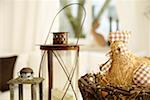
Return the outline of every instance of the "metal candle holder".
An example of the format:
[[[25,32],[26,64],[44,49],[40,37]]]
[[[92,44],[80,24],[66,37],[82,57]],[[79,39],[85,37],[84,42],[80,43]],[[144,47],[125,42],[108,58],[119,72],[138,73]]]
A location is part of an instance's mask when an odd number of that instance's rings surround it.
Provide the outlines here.
[[[53,44],[66,44],[64,45],[68,44],[68,32],[56,32],[54,33],[53,34]]]

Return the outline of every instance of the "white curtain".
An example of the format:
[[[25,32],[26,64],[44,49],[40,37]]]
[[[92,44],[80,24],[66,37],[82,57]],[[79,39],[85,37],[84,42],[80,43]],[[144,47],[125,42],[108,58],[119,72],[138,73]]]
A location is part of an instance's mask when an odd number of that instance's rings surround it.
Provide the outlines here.
[[[60,8],[59,7],[59,0],[0,0],[0,55],[6,54],[9,53],[18,54],[19,56],[19,60],[17,62],[15,70],[15,75],[21,68],[22,67],[28,67],[26,66],[32,67],[37,76],[38,72],[38,67],[41,59],[40,58],[40,50],[38,45],[44,43],[46,36],[47,35],[53,19],[56,14]],[[58,20],[56,20],[52,29],[52,31],[58,31],[59,27],[59,15],[57,19]],[[45,78],[44,91],[44,100],[46,100],[47,94],[47,78]],[[23,56],[27,54],[29,55],[29,57]],[[27,61],[25,61],[26,59],[27,57]],[[21,53],[22,56],[20,56]],[[26,62],[25,63],[25,64],[22,63]]]
[[[59,9],[59,0],[0,0],[0,53],[11,52],[18,53],[34,51],[39,46],[35,46],[38,44],[42,44],[47,34],[51,23],[54,16],[57,12]],[[57,23],[53,28],[53,29],[57,31],[58,27]]]

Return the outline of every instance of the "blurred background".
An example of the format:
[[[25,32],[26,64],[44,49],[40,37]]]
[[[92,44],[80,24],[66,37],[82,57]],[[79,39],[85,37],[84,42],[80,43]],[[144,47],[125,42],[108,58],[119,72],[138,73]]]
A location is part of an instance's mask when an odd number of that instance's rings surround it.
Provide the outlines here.
[[[132,38],[129,44],[132,49],[138,51],[145,51],[148,55],[149,45],[149,18],[150,8],[148,0],[70,0],[14,0],[0,0],[0,39],[0,52],[16,52],[14,53],[28,52],[36,50],[36,44],[42,44],[47,34],[51,24],[52,20],[57,12],[66,4],[78,2],[82,4],[85,8],[87,13],[86,18],[83,29],[80,33],[81,40],[84,44],[93,45],[95,40],[95,34],[99,34],[98,35],[103,43],[108,41],[108,35],[110,31],[116,31],[116,29],[123,30],[128,30],[132,32]],[[59,15],[56,19],[52,28],[51,32],[58,31],[69,31],[72,39],[78,36],[77,32],[83,20],[84,14],[83,9],[76,5],[68,8],[61,13]],[[108,46],[107,44],[101,43],[97,43],[102,47]],[[95,29],[94,25],[99,24]],[[112,24],[110,27],[110,23]]]
[[[39,45],[44,43],[54,17],[59,10],[65,5],[71,3],[81,3],[85,7],[86,11],[86,18],[82,30],[79,32],[80,27],[83,21],[85,14],[82,8],[77,5],[74,5],[62,11],[56,19],[53,25],[51,32],[65,31],[69,31],[69,43],[75,43],[78,36],[80,37],[79,44],[82,44],[80,52],[79,69],[79,77],[87,73],[97,71],[99,64],[105,62],[107,58],[105,56],[109,49],[108,36],[109,32],[119,30],[127,30],[132,32],[132,34],[128,45],[130,50],[140,55],[145,56],[150,56],[150,1],[148,0],[0,0],[0,57],[10,56],[11,55],[18,55],[19,58],[17,59],[15,73],[20,69],[25,66],[31,66],[38,76],[38,70],[41,56],[41,52],[39,48]],[[52,43],[51,33],[47,44]],[[2,97],[7,95],[9,93],[1,93]]]

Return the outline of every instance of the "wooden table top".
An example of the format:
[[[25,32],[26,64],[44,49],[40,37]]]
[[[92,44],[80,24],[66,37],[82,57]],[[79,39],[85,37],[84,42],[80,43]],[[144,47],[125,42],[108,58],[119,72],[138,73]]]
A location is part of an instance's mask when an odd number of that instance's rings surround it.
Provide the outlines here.
[[[43,50],[79,50],[79,45],[63,45],[65,44],[61,45],[62,44],[58,45],[59,44],[55,45],[57,44],[53,45],[40,45],[40,49]]]

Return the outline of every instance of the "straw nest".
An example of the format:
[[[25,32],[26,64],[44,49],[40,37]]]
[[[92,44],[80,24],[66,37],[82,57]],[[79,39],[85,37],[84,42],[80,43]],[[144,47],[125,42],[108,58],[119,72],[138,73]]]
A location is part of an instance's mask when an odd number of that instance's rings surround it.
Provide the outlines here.
[[[114,84],[128,86],[132,84],[134,84],[132,80],[133,80],[133,75],[136,70],[143,64],[145,64],[150,65],[150,58],[148,57],[139,57],[132,53],[133,52],[128,51],[128,52],[124,54],[120,54],[118,51],[118,53],[114,51],[117,49],[119,50],[118,47],[118,45],[124,43],[120,41],[121,42],[116,42],[112,43],[110,47],[111,49],[112,54],[110,58],[112,59],[112,62],[111,67],[107,73],[105,74],[105,78],[106,78],[108,83],[112,83]]]

